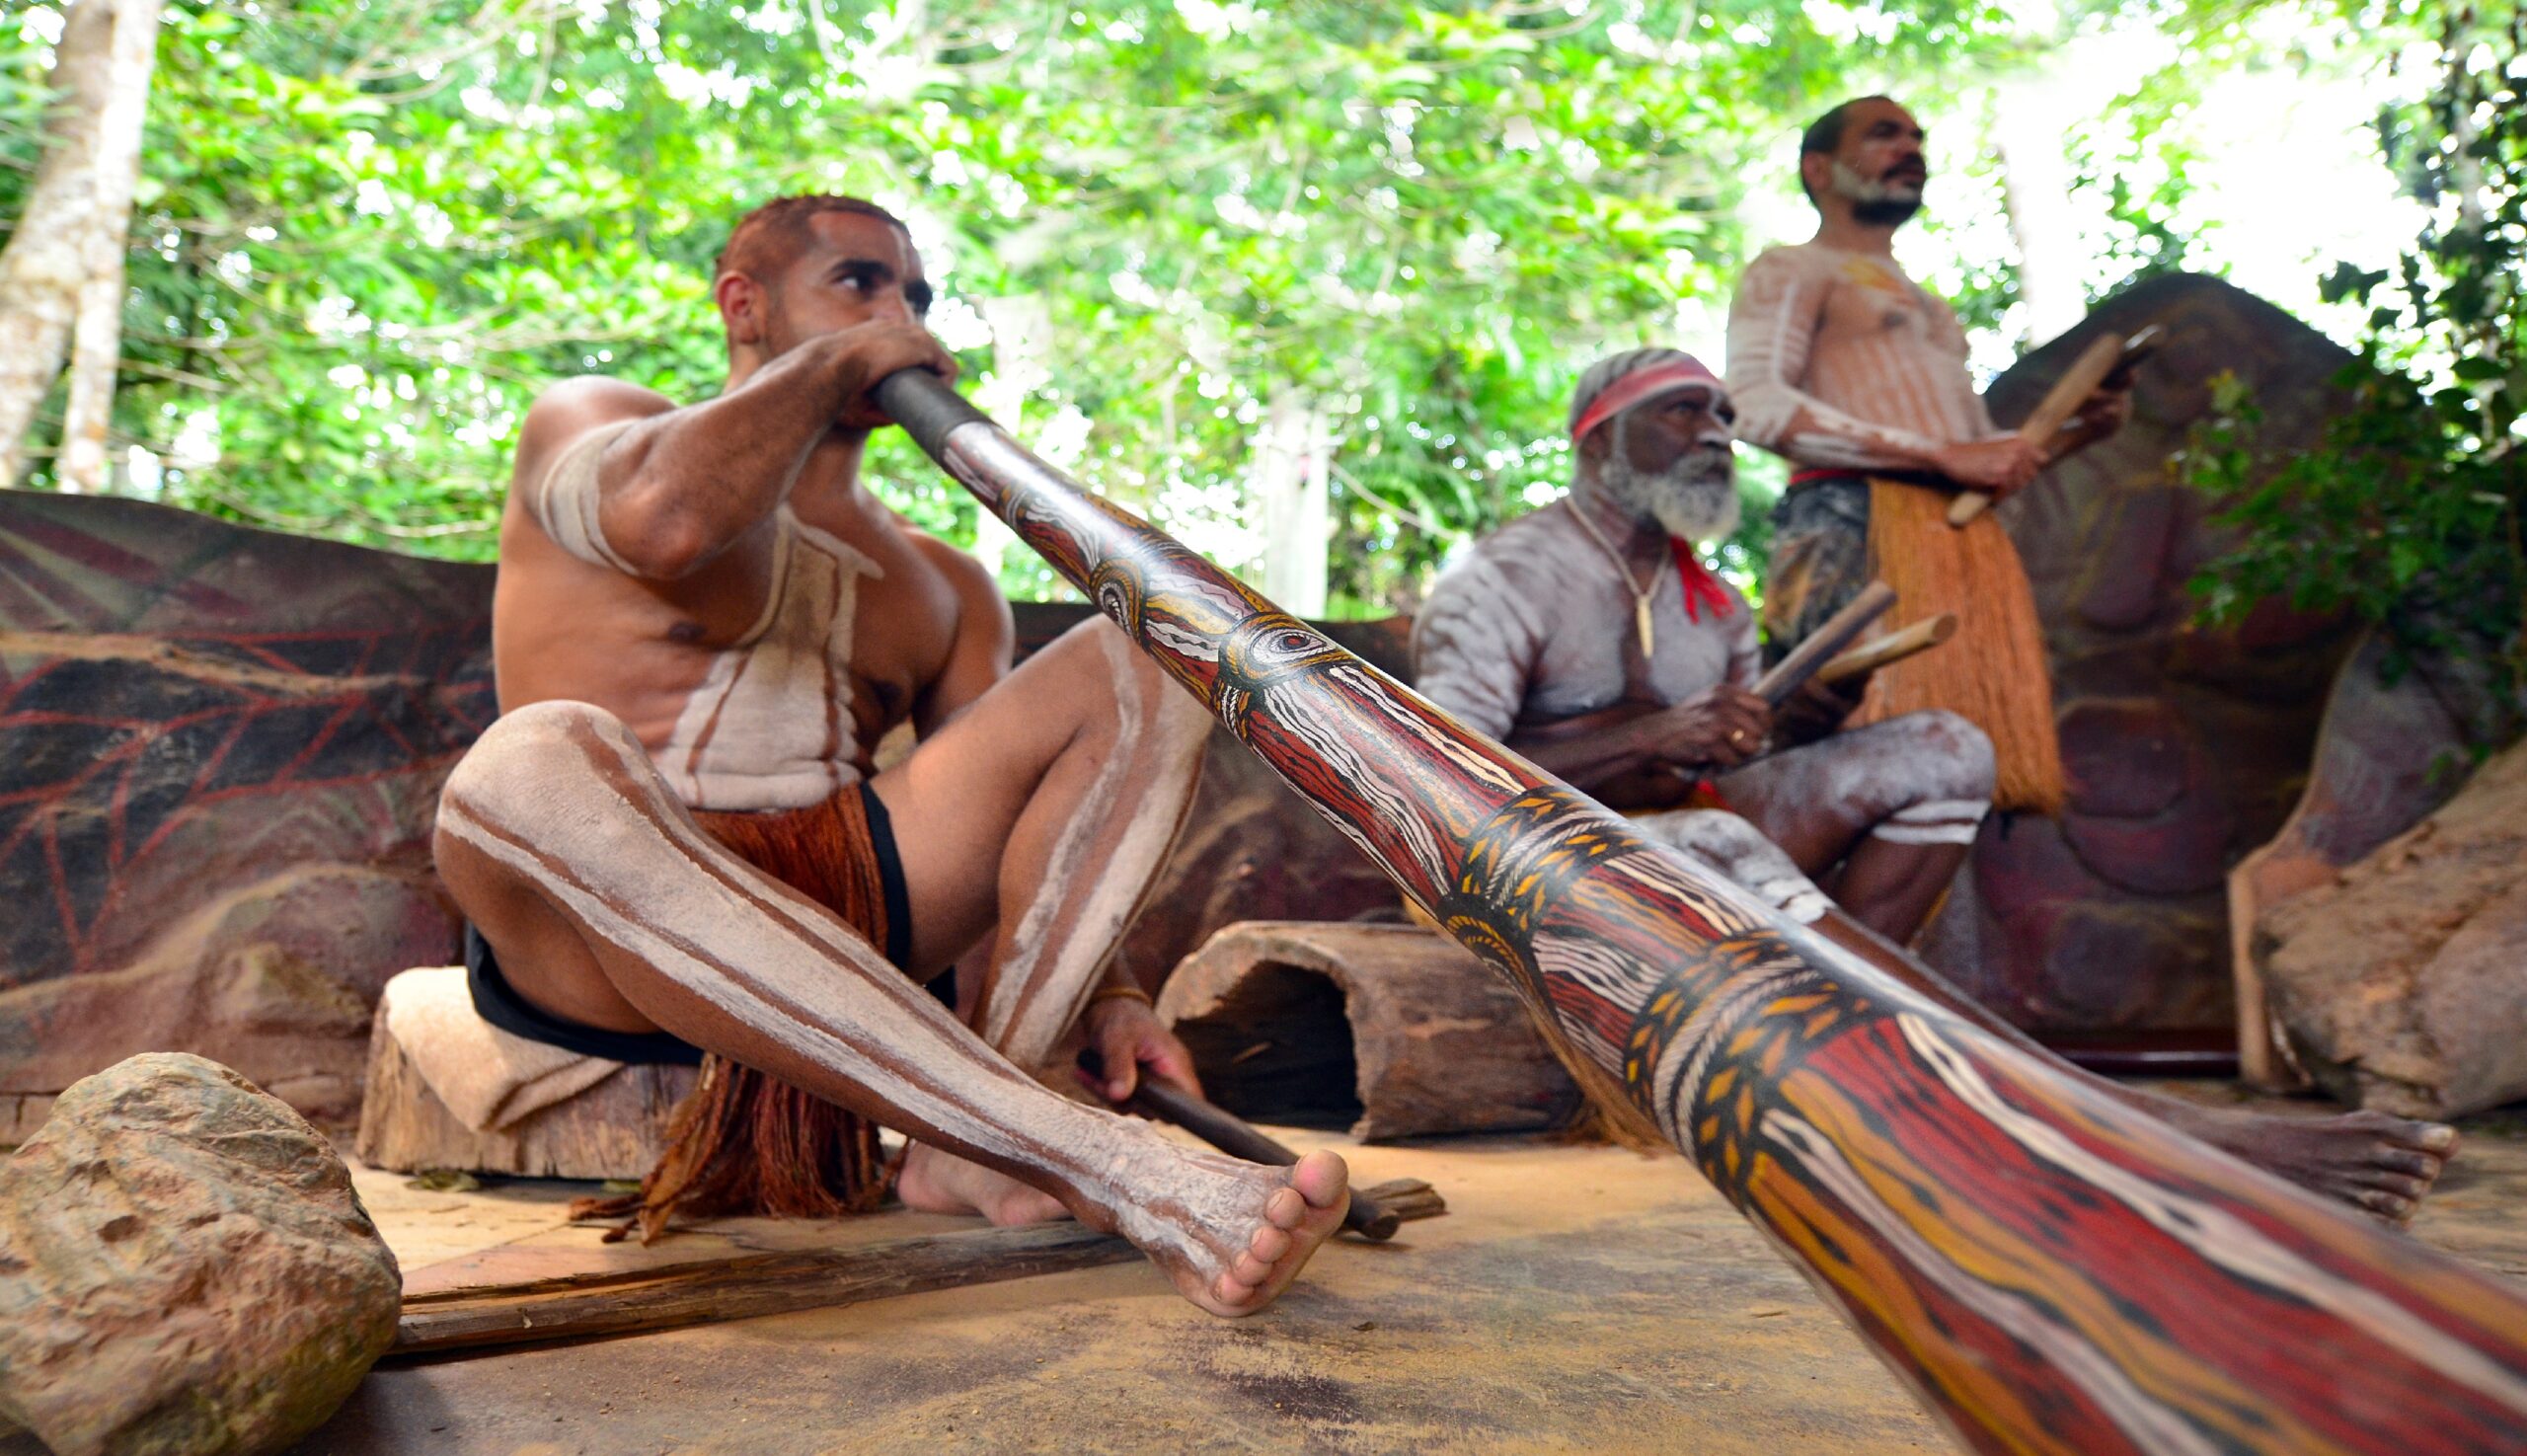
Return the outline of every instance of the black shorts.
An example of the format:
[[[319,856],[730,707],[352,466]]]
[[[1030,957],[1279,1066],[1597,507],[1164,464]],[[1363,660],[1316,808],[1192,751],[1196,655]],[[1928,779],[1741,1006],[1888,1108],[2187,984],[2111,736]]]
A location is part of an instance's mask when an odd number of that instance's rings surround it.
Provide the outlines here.
[[[490,1025],[525,1039],[578,1053],[633,1064],[699,1065],[703,1054],[699,1047],[667,1033],[625,1033],[583,1026],[554,1017],[520,996],[500,969],[492,947],[470,923],[464,932],[464,959],[471,998],[479,1015]],[[909,912],[900,858],[886,810],[863,781],[861,788],[873,847],[885,894],[887,914],[886,959],[900,968],[909,956]],[[932,979],[925,988],[954,1014],[957,991],[953,966]]]

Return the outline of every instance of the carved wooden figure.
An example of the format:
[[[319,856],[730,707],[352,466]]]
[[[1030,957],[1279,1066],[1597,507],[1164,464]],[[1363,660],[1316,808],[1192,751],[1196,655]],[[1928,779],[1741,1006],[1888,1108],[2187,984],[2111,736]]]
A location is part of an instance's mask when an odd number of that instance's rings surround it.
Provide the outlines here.
[[[2447,1257],[2370,1225],[2086,1089],[1895,983],[1480,737],[1160,532],[1073,487],[927,374],[902,373],[878,394],[930,453],[1109,614],[1461,942],[1499,972],[1763,1229],[1966,1445],[1985,1452],[2488,1451],[2527,1450],[2527,1299]]]

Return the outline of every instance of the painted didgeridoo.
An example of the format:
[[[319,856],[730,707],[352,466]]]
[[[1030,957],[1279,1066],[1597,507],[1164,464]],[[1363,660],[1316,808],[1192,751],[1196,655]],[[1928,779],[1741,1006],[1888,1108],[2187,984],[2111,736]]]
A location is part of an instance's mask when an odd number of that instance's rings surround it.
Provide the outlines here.
[[[877,398],[931,455],[1089,597],[1365,854],[1614,1081],[1778,1247],[1969,1448],[1996,1452],[2527,1452],[2527,1301],[2511,1288],[2127,1110],[1912,994],[1424,702],[1140,519],[1076,488],[926,373],[884,380]]]

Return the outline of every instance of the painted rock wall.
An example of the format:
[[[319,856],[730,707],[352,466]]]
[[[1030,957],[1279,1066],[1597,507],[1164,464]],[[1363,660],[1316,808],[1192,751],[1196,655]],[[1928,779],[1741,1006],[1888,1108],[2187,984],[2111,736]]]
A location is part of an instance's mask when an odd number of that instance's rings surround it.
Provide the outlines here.
[[[488,645],[491,570],[428,562],[245,528],[138,501],[0,492],[0,1143],[19,1141],[71,1082],[141,1050],[192,1051],[229,1065],[322,1123],[356,1115],[369,1013],[386,976],[410,964],[446,962],[456,947],[455,920],[429,870],[427,834],[444,774],[494,713]]]
[[[2107,301],[2077,330],[2020,361],[1989,392],[1996,420],[2021,419],[2095,333],[2161,325],[2169,338],[2140,379],[2132,422],[2114,438],[2063,462],[2000,511],[2027,564],[2045,633],[2072,799],[2058,823],[2022,815],[1988,824],[1949,905],[1922,945],[1931,961],[2006,1016],[2032,1029],[2084,1030],[2216,1028],[2233,1021],[2224,881],[2227,869],[2277,831],[2304,782],[2324,699],[2351,641],[2342,625],[2266,605],[2234,629],[2201,630],[2184,583],[2222,545],[2199,495],[2173,482],[2166,464],[2209,406],[2211,380],[2233,370],[2267,413],[2262,442],[2272,457],[2316,438],[2328,400],[2327,379],[2347,361],[2346,353],[2278,309],[2213,278],[2176,275],[2150,280]]]

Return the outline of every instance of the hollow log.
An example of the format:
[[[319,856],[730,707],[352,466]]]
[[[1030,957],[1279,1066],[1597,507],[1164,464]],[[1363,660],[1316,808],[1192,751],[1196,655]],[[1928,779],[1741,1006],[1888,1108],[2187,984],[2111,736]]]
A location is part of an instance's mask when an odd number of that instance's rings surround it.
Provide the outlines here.
[[[2527,1423],[2527,1300],[2506,1285],[2174,1131],[1909,991],[1439,711],[1125,510],[1082,493],[928,374],[909,370],[880,384],[877,399],[936,460],[1107,613],[1457,939],[1517,989],[1548,1031],[1585,1057],[1591,1101],[1626,1097],[1780,1248],[1957,1438],[1980,1451],[2156,1451],[2515,1452]]]
[[[1578,1109],[1581,1097],[1514,992],[1458,944],[1419,926],[1299,922],[1245,922],[1225,928],[1178,966],[1159,997],[1158,1012],[1193,1053],[1205,1090],[1221,1106],[1257,1121],[1341,1127],[1363,1141],[1451,1133],[1538,1131],[1565,1125]]]

